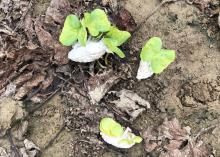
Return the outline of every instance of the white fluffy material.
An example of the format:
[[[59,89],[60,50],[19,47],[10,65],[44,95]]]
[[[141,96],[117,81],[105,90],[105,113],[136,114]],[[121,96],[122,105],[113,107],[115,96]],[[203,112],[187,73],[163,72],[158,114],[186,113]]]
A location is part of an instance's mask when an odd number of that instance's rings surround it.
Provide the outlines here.
[[[110,52],[103,42],[102,40],[98,41],[94,41],[88,40],[86,46],[84,47],[77,43],[73,46],[73,49],[69,52],[68,57],[71,60],[76,62],[80,62],[85,63],[94,61],[98,59],[103,56],[106,52]]]
[[[152,71],[150,63],[145,61],[140,61],[140,63],[136,78],[139,79],[139,80],[148,78],[152,76],[153,75],[153,71]]]

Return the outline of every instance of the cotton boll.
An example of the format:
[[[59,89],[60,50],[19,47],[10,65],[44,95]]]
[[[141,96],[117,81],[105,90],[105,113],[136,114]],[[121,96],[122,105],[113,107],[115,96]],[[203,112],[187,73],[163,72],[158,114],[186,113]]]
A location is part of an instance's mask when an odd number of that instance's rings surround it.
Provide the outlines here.
[[[149,62],[144,61],[140,61],[140,63],[136,78],[139,79],[139,80],[148,78],[153,75],[153,71],[152,70]]]
[[[106,46],[104,44],[102,40],[98,41],[92,41],[88,40],[86,45],[85,47],[81,46],[79,43],[76,43],[71,51],[69,52],[68,57],[71,60],[77,62],[81,62],[85,63],[94,61],[98,59],[103,56],[106,52],[110,52]]]

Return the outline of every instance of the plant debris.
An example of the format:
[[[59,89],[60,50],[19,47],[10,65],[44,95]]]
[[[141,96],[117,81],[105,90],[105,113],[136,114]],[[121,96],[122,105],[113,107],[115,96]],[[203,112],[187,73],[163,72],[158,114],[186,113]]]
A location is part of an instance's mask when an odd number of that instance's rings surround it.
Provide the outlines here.
[[[190,157],[206,157],[212,154],[211,153],[211,152],[205,144],[201,141],[196,141],[193,137],[190,132],[191,128],[187,126],[182,128],[179,122],[176,118],[173,119],[169,121],[166,118],[162,125],[158,127],[155,131],[158,132],[153,134],[153,129],[148,128],[148,129],[142,132],[143,137],[145,140],[145,147],[146,151],[152,151],[156,149],[161,149],[161,147],[163,148],[160,157]],[[168,140],[168,142],[165,141]]]
[[[220,13],[219,11],[218,20],[218,25],[220,28]]]
[[[143,99],[135,93],[133,91],[122,89],[124,90],[118,91],[120,92],[112,91],[108,93],[111,94],[115,94],[118,99],[109,101],[112,105],[113,103],[115,108],[123,113],[125,113],[125,115],[129,115],[129,120],[133,121],[134,120],[145,110],[150,108],[150,106],[149,102]],[[125,117],[126,119],[126,116]]]
[[[91,99],[91,102],[94,103],[98,103],[104,96],[109,90],[112,86],[118,83],[120,79],[118,76],[116,76],[112,70],[108,70],[110,71],[105,71],[104,73],[100,74],[96,74],[95,76],[91,76],[88,81],[88,93]]]
[[[118,13],[113,15],[113,19],[117,27],[123,30],[125,30],[129,32],[133,32],[135,29],[137,25],[134,19],[129,11],[124,8],[122,8],[117,12]]]
[[[23,142],[23,146],[20,147],[18,151],[18,154],[15,154],[13,151],[9,150],[7,151],[5,148],[1,147],[0,148],[0,156],[3,157],[18,157],[18,155],[24,157],[36,157],[38,156],[40,152],[40,148],[39,148],[31,141],[27,139],[26,138]]]

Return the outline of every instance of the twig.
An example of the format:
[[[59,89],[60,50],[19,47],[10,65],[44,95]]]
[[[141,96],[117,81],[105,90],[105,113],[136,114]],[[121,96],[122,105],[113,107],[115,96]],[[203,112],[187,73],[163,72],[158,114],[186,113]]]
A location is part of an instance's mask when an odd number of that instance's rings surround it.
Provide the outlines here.
[[[81,72],[82,73],[84,86],[86,90],[87,96],[89,100],[90,105],[92,105],[91,102],[91,98],[89,94],[88,93],[89,89],[88,91],[88,83],[86,79],[85,80],[85,75],[83,70],[80,64],[79,67],[79,68]]]
[[[21,157],[19,152],[13,141],[11,133],[11,129],[10,128],[7,132],[9,142],[11,146],[11,148],[14,152],[15,153],[15,157]]]
[[[49,148],[59,136],[65,128],[65,126],[67,125],[63,124],[59,131],[55,134],[55,135],[48,143],[43,149],[43,151]]]
[[[193,139],[194,139],[195,142],[201,135],[202,135],[215,128],[219,126],[220,124],[220,122],[217,123],[206,128],[202,128],[196,135]]]
[[[43,106],[47,103],[45,102],[49,102],[47,101],[50,100],[54,95],[60,91],[61,87],[60,87],[49,96],[48,97],[47,99],[42,102],[42,103],[31,110],[30,109],[29,114],[31,114],[38,110]],[[65,84],[64,82],[63,86]]]
[[[181,0],[162,0],[162,1],[158,6],[157,5],[155,9],[152,9],[154,10],[150,13],[149,14],[136,28],[133,33],[134,34],[146,23],[148,19],[158,11],[158,9],[160,9],[164,4],[174,2],[179,1]]]
[[[71,82],[70,81],[71,77],[70,79],[66,79],[61,76],[60,76],[55,73],[53,73],[53,75],[64,81],[74,87],[77,92],[82,96],[86,98],[87,98],[81,91],[80,93],[80,89],[77,87],[76,86],[76,85]]]

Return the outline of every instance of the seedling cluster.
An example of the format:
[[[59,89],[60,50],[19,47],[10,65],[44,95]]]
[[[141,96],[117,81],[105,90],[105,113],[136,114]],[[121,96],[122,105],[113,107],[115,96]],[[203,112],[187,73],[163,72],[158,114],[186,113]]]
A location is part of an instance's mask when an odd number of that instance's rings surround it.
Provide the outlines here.
[[[75,15],[70,15],[66,18],[62,32],[59,39],[62,44],[66,46],[73,46],[73,49],[69,52],[68,57],[70,59],[77,62],[91,62],[102,57],[106,53],[113,53],[117,54],[120,58],[124,58],[125,54],[121,50],[119,47],[128,40],[131,36],[129,32],[120,30],[116,27],[111,24],[106,14],[102,9],[96,9],[90,13],[86,12],[81,20]],[[139,68],[137,74],[137,79],[144,79],[149,77],[154,74],[158,74],[167,68],[169,64],[173,62],[175,58],[175,50],[162,49],[162,40],[158,37],[152,37],[145,45],[142,49],[140,55],[141,60]],[[106,142],[119,148],[128,148],[132,147],[136,143],[140,143],[142,140],[142,138],[133,134],[130,128],[125,129],[118,123],[111,118],[103,118],[100,123],[100,133],[102,137]]]
[[[116,53],[119,57],[124,58],[125,56],[123,52],[118,48],[120,46],[131,36],[129,32],[120,30],[116,27],[111,25],[111,24],[106,14],[103,10],[99,9],[96,9],[90,13],[86,12],[84,15],[83,19],[80,20],[76,15],[68,15],[65,21],[64,26],[59,39],[62,44],[66,46],[70,46],[74,45],[77,41],[79,42],[81,47],[86,47],[88,43],[88,35],[89,37],[89,41],[91,40],[99,42],[101,40],[107,48],[108,49],[107,51],[113,53]],[[106,50],[103,49],[103,51],[106,51]]]

